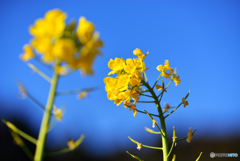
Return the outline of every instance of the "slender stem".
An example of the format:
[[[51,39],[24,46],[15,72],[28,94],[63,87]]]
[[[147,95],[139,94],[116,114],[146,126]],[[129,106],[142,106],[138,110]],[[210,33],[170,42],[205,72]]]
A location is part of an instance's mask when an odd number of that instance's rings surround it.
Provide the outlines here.
[[[144,161],[142,160],[138,157],[134,155],[127,151],[125,152],[128,153],[130,156],[139,161]]]
[[[73,150],[77,148],[83,141],[85,137],[85,136],[83,133],[78,140],[74,143],[74,147],[68,147],[60,149],[46,153],[45,156],[51,156],[65,153]]]
[[[173,141],[171,147],[171,149],[170,149],[167,157],[169,157],[174,146],[175,142],[176,141]]]
[[[8,127],[10,129],[14,132],[18,134],[27,140],[33,143],[34,144],[38,143],[37,142],[37,140],[31,136],[18,129],[17,127],[10,122],[4,119],[2,119],[3,123],[5,123]]]
[[[157,123],[154,125],[156,125],[161,135],[164,135],[161,130]],[[144,110],[151,119],[153,121],[154,120],[150,114],[145,110]]]
[[[157,117],[160,117],[157,115],[149,113],[149,115]],[[144,114],[146,114],[148,113],[138,110],[136,111],[142,113]],[[130,108],[129,106],[128,108]]]
[[[185,138],[176,139],[175,142],[181,141],[187,139],[189,137],[183,137]],[[196,128],[193,132],[192,137],[196,131]],[[173,141],[168,141],[171,142]]]
[[[169,116],[180,107],[183,103],[182,101],[177,107],[164,117],[165,118],[167,118]],[[190,93],[190,90],[189,92],[185,97],[185,99],[187,99]]]
[[[94,87],[90,88],[86,88],[71,90],[66,91],[56,92],[57,97],[58,96],[61,96],[73,94],[76,94],[80,92],[85,91],[90,92],[95,90],[99,88],[97,87]]]
[[[196,160],[196,161],[200,161],[199,160],[202,154],[202,151]]]
[[[153,86],[152,85],[152,89],[153,89],[159,80],[162,74],[161,72],[157,79]]]
[[[147,145],[141,144],[142,147],[144,147],[152,149],[162,150],[164,148],[160,147],[149,146]],[[129,137],[128,137],[132,142],[136,144],[140,144],[140,143],[136,141]]]
[[[146,82],[148,82],[147,76],[145,72],[145,68],[143,64],[143,60],[141,61],[142,67],[142,71]]]
[[[47,103],[44,114],[42,121],[41,126],[37,143],[36,148],[34,159],[34,161],[41,161],[43,160],[43,156],[46,140],[48,130],[49,126],[49,122],[51,114],[51,112],[55,96],[56,89],[59,76],[58,71],[57,73],[56,69],[60,64],[60,60],[57,60],[53,76],[51,84],[51,88],[50,89]]]
[[[29,158],[31,161],[33,158],[33,154],[32,153],[21,138],[18,136],[18,134],[11,130],[10,131],[10,132],[17,145],[19,145],[25,153]]]
[[[153,101],[136,101],[139,103],[156,103]],[[130,101],[133,102],[135,101]]]
[[[27,96],[31,101],[37,105],[43,110],[45,110],[45,106],[34,97],[33,97],[28,91]]]
[[[45,74],[38,69],[38,68],[33,65],[29,63],[27,65],[38,74],[43,78],[46,80],[50,83],[51,83],[51,78],[50,78]]]
[[[154,99],[155,103],[156,106],[159,114],[159,117],[161,125],[162,141],[163,158],[163,161],[169,161],[168,156],[167,158],[168,152],[168,146],[167,133],[166,128],[165,121],[162,110],[160,105],[160,101],[159,103],[158,98],[154,92],[154,91],[149,85],[149,84],[143,81],[142,82],[146,87],[152,95]]]
[[[163,96],[164,91],[167,89],[172,82],[173,80],[171,78],[171,80],[161,93],[158,95],[158,97],[161,96],[159,100],[160,103]]]
[[[145,130],[150,133],[153,134],[161,134],[161,132],[157,132],[150,129],[146,127],[145,126]]]

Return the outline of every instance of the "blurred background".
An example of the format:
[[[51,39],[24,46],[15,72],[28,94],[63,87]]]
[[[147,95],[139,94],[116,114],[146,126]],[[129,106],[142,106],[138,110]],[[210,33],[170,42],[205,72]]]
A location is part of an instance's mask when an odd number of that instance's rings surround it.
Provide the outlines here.
[[[171,67],[176,68],[182,82],[177,86],[173,84],[168,88],[168,92],[164,94],[162,101],[176,107],[184,96],[191,90],[190,96],[188,97],[189,105],[185,108],[181,107],[166,119],[167,131],[171,140],[172,126],[176,126],[176,134],[179,138],[187,136],[190,127],[197,130],[191,143],[184,141],[178,142],[172,153],[177,155],[177,160],[195,160],[202,150],[202,160],[211,160],[209,152],[222,153],[240,153],[240,121],[239,116],[240,112],[239,93],[240,86],[239,82],[240,56],[240,2],[236,0],[228,1],[224,0],[212,1],[205,0],[197,1],[186,0],[178,1],[104,1],[53,0],[49,1],[12,0],[6,1],[0,0],[0,29],[1,37],[0,72],[1,78],[0,91],[0,118],[5,118],[27,133],[37,138],[41,122],[43,111],[28,99],[21,99],[15,80],[22,82],[30,93],[45,105],[49,89],[49,83],[44,80],[19,59],[19,55],[23,52],[22,47],[29,42],[31,38],[28,29],[38,18],[42,18],[48,10],[59,8],[68,14],[67,23],[72,19],[78,20],[81,15],[95,24],[96,30],[100,32],[100,38],[104,41],[103,56],[97,57],[93,67],[95,74],[91,76],[82,76],[78,71],[66,77],[60,79],[58,91],[92,87],[99,87],[98,90],[92,92],[83,100],[77,99],[77,95],[61,96],[57,97],[55,103],[59,107],[64,107],[65,111],[62,121],[57,123],[55,127],[48,134],[46,150],[50,151],[65,147],[69,138],[76,140],[83,133],[87,136],[82,144],[75,151],[55,157],[46,158],[46,160],[81,160],[85,161],[94,160],[108,161],[109,160],[135,160],[125,153],[128,151],[144,160],[162,160],[161,151],[151,150],[144,148],[138,151],[135,145],[129,140],[128,136],[146,145],[161,146],[161,137],[146,132],[144,127],[151,128],[152,122],[147,115],[139,113],[134,117],[132,111],[121,106],[116,106],[113,101],[107,99],[103,80],[110,71],[107,65],[109,60],[117,57],[130,58],[135,57],[132,52],[136,48],[140,48],[144,54],[149,51],[145,63],[148,68],[147,75],[150,83],[153,85],[159,74],[156,67],[168,59]],[[0,160],[15,160],[24,161],[29,159],[24,153],[14,142],[6,125],[0,122]],[[152,113],[157,113],[156,107],[152,104],[143,104],[138,103],[137,108],[141,110],[145,109]],[[29,61],[49,76],[53,73],[36,61]],[[239,158],[215,158],[215,160],[238,160]],[[28,144],[33,152],[36,146]]]

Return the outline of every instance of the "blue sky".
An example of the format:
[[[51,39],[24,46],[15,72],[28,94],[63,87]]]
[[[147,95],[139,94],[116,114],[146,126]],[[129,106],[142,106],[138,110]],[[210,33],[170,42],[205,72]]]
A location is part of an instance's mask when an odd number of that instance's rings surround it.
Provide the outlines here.
[[[43,112],[28,100],[22,100],[18,98],[18,91],[15,81],[20,80],[33,95],[45,104],[47,99],[49,84],[36,74],[32,73],[28,66],[19,59],[24,44],[28,43],[31,38],[28,32],[28,28],[38,18],[43,17],[46,11],[57,8],[66,12],[68,16],[67,22],[73,18],[77,20],[80,16],[84,16],[95,24],[96,30],[100,32],[100,36],[104,43],[103,56],[97,58],[94,64],[95,76],[83,77],[77,72],[61,79],[59,84],[58,91],[65,90],[98,86],[99,90],[92,92],[85,100],[77,100],[76,95],[56,97],[56,105],[66,107],[66,112],[62,122],[58,123],[49,134],[48,143],[51,150],[57,147],[64,147],[68,138],[77,139],[82,133],[86,134],[86,139],[81,146],[85,146],[86,150],[93,151],[100,156],[109,155],[116,150],[126,151],[135,145],[128,140],[127,136],[152,146],[156,139],[161,139],[145,132],[144,127],[151,127],[151,120],[145,115],[138,113],[135,118],[130,111],[121,105],[117,107],[113,102],[107,99],[103,81],[109,71],[107,64],[110,59],[117,57],[130,58],[135,57],[132,53],[135,48],[140,48],[144,53],[149,52],[145,62],[148,69],[147,74],[149,81],[153,84],[158,76],[157,66],[168,59],[171,67],[177,67],[182,82],[176,87],[172,84],[163,98],[163,102],[169,103],[173,106],[177,106],[181,99],[190,89],[191,93],[188,99],[190,105],[185,108],[182,107],[166,120],[169,135],[172,133],[172,126],[175,126],[180,135],[187,134],[189,126],[198,130],[194,138],[207,137],[227,137],[233,135],[239,135],[239,126],[240,122],[238,114],[240,113],[239,94],[240,87],[238,70],[240,69],[239,59],[240,47],[240,2],[236,0],[228,1],[209,1],[205,0],[199,1],[184,0],[180,1],[95,1],[54,1],[21,1],[14,0],[10,1],[0,1],[0,23],[1,41],[0,45],[1,51],[0,57],[1,61],[1,76],[0,97],[4,104],[14,104],[16,108],[12,109],[1,107],[0,116],[10,120],[15,117],[20,117],[27,122],[32,129],[39,130]],[[137,108],[156,113],[156,109],[153,104],[139,104]],[[50,76],[50,71],[34,60],[30,62]]]

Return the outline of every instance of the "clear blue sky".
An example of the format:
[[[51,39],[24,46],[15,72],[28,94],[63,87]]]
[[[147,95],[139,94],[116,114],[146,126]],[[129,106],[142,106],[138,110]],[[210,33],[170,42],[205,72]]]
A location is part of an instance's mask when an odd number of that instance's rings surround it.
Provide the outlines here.
[[[205,0],[197,1],[186,0],[178,1],[153,1],[149,2],[143,1],[71,1],[54,0],[48,1],[19,1],[15,0],[7,1],[0,0],[0,26],[1,40],[0,47],[1,51],[0,58],[1,62],[0,67],[1,82],[0,89],[0,97],[3,104],[14,104],[18,108],[12,109],[0,107],[0,116],[10,120],[14,117],[20,117],[27,122],[32,129],[39,130],[43,112],[28,100],[17,99],[18,89],[14,80],[20,80],[32,94],[45,104],[48,94],[49,84],[36,74],[32,73],[28,66],[19,59],[24,44],[28,43],[31,38],[28,32],[28,28],[36,19],[44,16],[45,12],[51,9],[59,8],[67,13],[68,21],[73,18],[77,20],[80,16],[84,16],[96,25],[96,30],[100,32],[100,36],[104,43],[103,56],[97,58],[94,64],[95,75],[90,77],[83,77],[77,72],[60,80],[58,91],[79,88],[98,86],[99,90],[92,93],[84,100],[77,100],[75,95],[56,98],[56,106],[66,106],[66,112],[62,122],[58,123],[49,134],[48,143],[51,149],[57,147],[64,147],[68,138],[77,139],[82,133],[87,134],[82,146],[100,156],[109,155],[116,150],[126,151],[135,145],[128,140],[127,135],[149,145],[154,145],[154,139],[160,139],[145,132],[144,127],[151,127],[151,120],[145,115],[138,113],[135,118],[130,111],[121,105],[117,107],[113,102],[107,99],[103,81],[109,71],[107,64],[110,59],[116,57],[133,58],[132,50],[139,48],[145,53],[149,51],[146,61],[146,65],[149,69],[147,73],[150,82],[154,83],[159,73],[156,69],[156,65],[163,64],[167,58],[173,68],[177,67],[182,82],[176,88],[172,83],[162,101],[169,103],[173,106],[177,106],[181,99],[190,89],[191,93],[188,100],[190,105],[186,108],[182,107],[167,119],[168,134],[172,134],[172,126],[176,126],[177,134],[182,135],[187,134],[189,126],[197,130],[195,138],[204,137],[226,137],[240,134],[239,123],[240,105],[239,101],[240,77],[239,73],[240,65],[240,2],[236,0],[228,1],[224,0],[212,1]],[[137,107],[156,113],[155,106],[150,104],[142,104]],[[51,72],[36,62],[30,61],[50,76]]]

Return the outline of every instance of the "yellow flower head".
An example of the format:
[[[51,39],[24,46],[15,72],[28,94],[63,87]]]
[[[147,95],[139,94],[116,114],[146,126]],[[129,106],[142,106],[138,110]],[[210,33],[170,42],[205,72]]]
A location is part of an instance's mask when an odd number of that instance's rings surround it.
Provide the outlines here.
[[[182,100],[184,107],[188,105],[189,105],[188,101],[185,101],[185,98],[182,98]]]
[[[142,68],[145,68],[145,64],[139,59],[126,59],[126,61],[122,58],[115,58],[114,60],[112,59],[108,62],[108,66],[112,71],[107,75],[113,74],[117,74],[116,78],[108,77],[104,78],[105,88],[107,95],[108,99],[113,100],[116,105],[120,105],[123,101],[124,102],[123,104],[125,108],[130,107],[130,110],[133,110],[135,116],[137,112],[136,105],[135,105],[138,101],[140,99],[141,93],[140,86],[141,88],[141,83],[142,79],[144,79],[142,76]],[[133,104],[129,103],[133,102]]]
[[[44,63],[50,63],[54,66],[57,59],[60,59],[63,64],[67,66],[71,71],[75,71],[76,69],[80,69],[82,74],[93,74],[92,65],[96,56],[101,54],[99,49],[103,46],[103,42],[99,38],[99,33],[94,32],[94,25],[83,17],[79,18],[79,23],[77,29],[75,29],[76,25],[75,21],[71,21],[69,25],[65,24],[66,14],[62,11],[58,9],[54,9],[47,12],[43,18],[36,20],[34,25],[30,26],[29,31],[33,38],[30,43],[37,53],[42,54],[42,59]],[[26,54],[20,56],[25,61],[29,60],[32,57],[33,53],[25,52]]]
[[[133,110],[133,117],[134,115],[134,118],[137,113],[136,105],[135,104],[131,104],[130,107],[130,111]]]
[[[162,76],[166,78],[170,78],[171,73],[172,75],[173,70],[169,65],[169,61],[167,60],[165,60],[164,66],[162,65],[157,66],[157,70],[161,72],[162,72]],[[169,71],[169,73],[166,72]]]
[[[193,132],[191,128],[189,128],[189,132],[186,140],[189,144],[191,142],[193,134]]]
[[[155,124],[157,124],[157,123],[154,118],[152,121],[153,123],[152,128],[156,127],[155,126]]]
[[[147,56],[149,52],[148,51],[146,55],[143,54],[143,53],[140,49],[136,48],[133,52],[134,55],[138,56],[138,57],[140,60],[144,60],[146,56]]]
[[[137,142],[137,149],[140,151],[142,147],[142,144]]]
[[[57,108],[54,104],[53,106],[53,113],[55,117],[56,117],[58,121],[61,121],[62,119],[62,110]]]
[[[23,49],[24,51],[24,53],[20,55],[20,58],[24,61],[29,61],[31,59],[35,57],[32,47],[29,45],[24,45]]]

